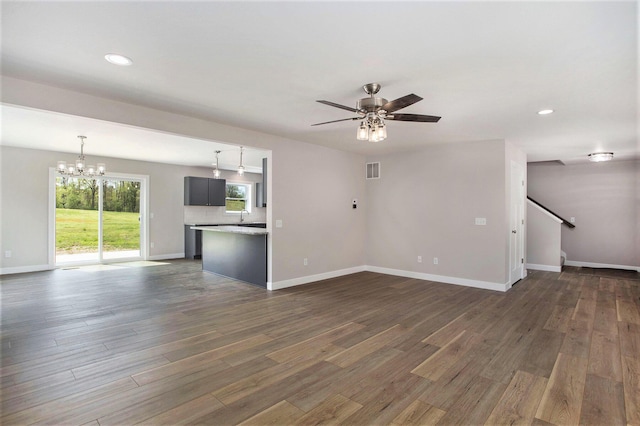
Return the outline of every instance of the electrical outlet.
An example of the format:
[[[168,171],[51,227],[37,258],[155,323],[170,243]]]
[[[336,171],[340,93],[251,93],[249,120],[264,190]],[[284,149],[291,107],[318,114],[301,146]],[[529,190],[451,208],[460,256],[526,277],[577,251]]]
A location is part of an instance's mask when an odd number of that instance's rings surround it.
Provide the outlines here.
[[[304,258],[303,260],[303,264],[304,266],[308,266],[308,258]]]
[[[439,259],[436,257],[433,258],[433,263],[434,265],[438,265],[439,263]]]
[[[12,256],[12,251],[10,250],[6,250],[5,253],[5,258],[11,258]]]
[[[422,256],[417,256],[417,261],[418,263],[422,263]]]

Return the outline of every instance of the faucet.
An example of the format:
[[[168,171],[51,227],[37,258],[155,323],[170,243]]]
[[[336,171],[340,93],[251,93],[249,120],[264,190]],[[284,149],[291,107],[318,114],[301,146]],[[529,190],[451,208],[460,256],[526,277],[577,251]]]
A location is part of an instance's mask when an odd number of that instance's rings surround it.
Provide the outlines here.
[[[247,210],[243,209],[240,211],[241,216],[240,217],[240,222],[242,223],[244,221],[243,214],[245,211],[248,215],[250,213]]]

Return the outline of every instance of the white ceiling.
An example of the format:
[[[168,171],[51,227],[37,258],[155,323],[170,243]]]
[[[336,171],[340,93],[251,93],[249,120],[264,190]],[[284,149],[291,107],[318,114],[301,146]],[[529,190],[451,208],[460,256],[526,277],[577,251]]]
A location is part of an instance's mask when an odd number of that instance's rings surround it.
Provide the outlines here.
[[[227,1],[191,2],[18,2],[2,1],[2,74],[40,82],[357,153],[372,154],[414,149],[432,144],[504,139],[525,150],[530,161],[584,161],[590,151],[615,151],[617,159],[637,156],[638,22],[637,2],[264,2]],[[210,165],[214,157],[209,142],[149,133],[131,127],[3,106],[3,144],[77,152],[77,134],[87,133],[87,153],[183,164]],[[371,81],[383,84],[379,96],[392,100],[413,92],[425,99],[399,112],[443,116],[439,123],[388,122],[388,139],[380,143],[358,142],[355,137],[357,122],[349,121],[312,127],[313,123],[351,117],[352,113],[314,102],[323,99],[350,106],[365,95],[360,86]],[[134,62],[131,67],[117,67],[106,62],[103,55],[114,52],[130,56]],[[552,107],[556,113],[539,117],[537,110]],[[163,149],[156,149],[158,136]]]

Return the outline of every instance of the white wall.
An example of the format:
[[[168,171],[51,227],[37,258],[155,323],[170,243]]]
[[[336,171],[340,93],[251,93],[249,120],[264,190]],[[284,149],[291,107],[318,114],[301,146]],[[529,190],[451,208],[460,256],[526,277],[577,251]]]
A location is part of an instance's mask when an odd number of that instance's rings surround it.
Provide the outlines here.
[[[378,268],[394,270],[407,275],[448,277],[455,281],[472,285],[475,280],[480,287],[489,282],[504,286],[508,278],[508,233],[509,225],[507,197],[507,158],[518,157],[516,149],[508,153],[505,141],[482,142],[433,146],[422,151],[370,157],[366,160],[381,162],[381,179],[367,181],[368,226],[367,239],[367,264]],[[487,218],[487,226],[475,226],[475,218]],[[438,257],[438,265],[433,264],[433,257]],[[422,263],[418,263],[417,256],[422,256]]]
[[[640,183],[640,161],[617,161],[569,165],[553,164],[529,164],[528,195],[566,219],[575,216],[575,228],[562,227],[562,248],[567,254],[567,264],[577,263],[587,266],[615,266],[640,268],[640,216],[638,190]]]
[[[561,271],[561,221],[530,201],[527,201],[527,268],[531,269],[557,272]]]
[[[109,121],[191,137],[271,150],[269,161],[268,198],[267,212],[271,258],[270,280],[276,287],[307,282],[364,265],[365,217],[363,208],[351,212],[350,203],[352,197],[363,199],[365,190],[362,172],[364,157],[357,155],[248,130],[102,98],[13,78],[3,77],[1,95],[4,103]],[[162,196],[156,201],[151,193],[151,211],[165,210],[177,215],[172,222],[174,227],[184,227],[182,189],[178,192]],[[14,241],[20,237],[18,229],[6,227],[3,213],[2,241]],[[2,211],[15,198],[6,198],[4,189],[9,183],[5,180],[12,175],[2,167]],[[39,232],[26,238],[25,245],[43,247]],[[271,226],[274,220],[282,220],[284,227],[277,228]],[[182,236],[172,235],[177,246],[182,245]],[[29,201],[31,207],[43,201],[35,198]],[[306,256],[310,264],[305,267],[301,259]],[[167,247],[162,250],[170,251],[175,249]],[[167,196],[171,196],[170,200],[161,200]],[[167,165],[157,165],[162,169]],[[174,213],[175,206],[180,209]]]

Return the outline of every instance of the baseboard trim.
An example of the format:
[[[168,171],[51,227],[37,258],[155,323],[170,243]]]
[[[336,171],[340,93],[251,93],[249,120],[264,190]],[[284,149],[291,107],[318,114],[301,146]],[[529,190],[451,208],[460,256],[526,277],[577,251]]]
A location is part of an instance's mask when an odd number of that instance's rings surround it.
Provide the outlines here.
[[[411,271],[400,270],[373,266],[366,266],[366,271],[374,272],[392,275],[418,279],[437,282],[464,286],[484,289],[505,292],[510,289],[512,285],[508,283],[503,284],[476,280],[430,274]]]
[[[184,252],[182,253],[165,254],[149,256],[148,260],[165,260],[178,259],[185,258],[185,254]]]
[[[538,264],[533,264],[527,263],[526,266],[527,269],[542,271],[553,272],[561,272],[561,266],[544,265]]]
[[[324,273],[306,276],[292,279],[267,283],[267,290],[277,290],[295,286],[307,284],[319,281],[338,277],[356,273],[365,271],[366,266],[359,266],[355,267],[332,271]]]
[[[640,273],[640,266],[631,266],[625,265],[607,264],[587,262],[574,261],[566,260],[565,263],[566,266],[582,267],[599,268],[621,269],[624,270],[634,270]]]
[[[48,265],[33,265],[18,267],[14,267],[0,268],[0,275],[5,275],[22,273],[37,272],[52,270],[56,268]]]

